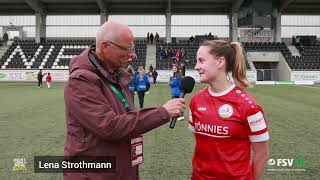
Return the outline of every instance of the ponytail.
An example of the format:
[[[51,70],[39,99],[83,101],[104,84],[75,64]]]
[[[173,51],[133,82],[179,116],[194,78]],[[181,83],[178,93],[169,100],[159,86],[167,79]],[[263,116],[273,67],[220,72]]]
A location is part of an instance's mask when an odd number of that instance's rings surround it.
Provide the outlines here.
[[[249,81],[247,80],[246,75],[246,65],[244,51],[239,42],[231,42],[230,44],[233,49],[234,49],[235,55],[235,59],[232,71],[232,76],[236,82],[238,82],[241,86],[246,87],[251,87],[251,85]]]

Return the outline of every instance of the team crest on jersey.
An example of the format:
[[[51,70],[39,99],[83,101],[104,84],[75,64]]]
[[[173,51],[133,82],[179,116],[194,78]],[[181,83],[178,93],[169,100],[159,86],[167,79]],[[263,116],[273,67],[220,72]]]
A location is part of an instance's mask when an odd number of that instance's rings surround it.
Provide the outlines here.
[[[228,118],[232,116],[233,112],[233,110],[232,106],[228,104],[226,104],[222,105],[219,109],[218,112],[220,116],[220,117],[224,118]]]

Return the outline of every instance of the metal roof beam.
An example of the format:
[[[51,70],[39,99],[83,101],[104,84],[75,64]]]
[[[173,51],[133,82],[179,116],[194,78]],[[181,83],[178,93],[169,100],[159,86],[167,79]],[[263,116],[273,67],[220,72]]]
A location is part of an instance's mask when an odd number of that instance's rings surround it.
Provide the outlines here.
[[[279,13],[281,13],[288,5],[294,1],[295,0],[287,0],[283,1],[279,8]]]
[[[238,12],[240,8],[240,7],[244,1],[245,0],[236,0],[232,5],[232,11],[234,12]]]
[[[97,3],[99,8],[100,8],[100,12],[106,12],[107,10],[106,11],[107,7],[106,3],[102,0],[96,0]]]
[[[47,7],[39,0],[26,0],[26,3],[37,13],[43,14],[47,14]]]

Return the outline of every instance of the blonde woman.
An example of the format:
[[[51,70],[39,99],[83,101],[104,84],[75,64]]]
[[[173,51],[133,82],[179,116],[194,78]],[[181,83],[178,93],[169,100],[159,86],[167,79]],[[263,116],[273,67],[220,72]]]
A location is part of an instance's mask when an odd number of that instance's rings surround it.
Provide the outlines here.
[[[197,62],[194,69],[200,73],[200,82],[208,84],[208,86],[193,96],[190,103],[190,107],[189,128],[194,132],[196,143],[192,163],[193,171],[191,180],[219,179],[258,180],[262,176],[269,152],[268,142],[269,138],[268,127],[264,113],[262,109],[250,95],[237,85],[228,80],[228,72],[232,72],[233,79],[242,87],[246,87],[251,86],[246,78],[246,67],[245,63],[244,52],[241,46],[238,42],[226,42],[221,40],[203,41],[197,52]],[[253,155],[252,160],[250,157],[252,147]]]
[[[138,69],[139,75],[138,73],[135,77],[135,84],[139,100],[139,104],[140,108],[143,108],[144,100],[145,91],[146,93],[149,90],[150,86],[149,79],[148,81],[148,76],[145,72],[144,68],[141,65]]]

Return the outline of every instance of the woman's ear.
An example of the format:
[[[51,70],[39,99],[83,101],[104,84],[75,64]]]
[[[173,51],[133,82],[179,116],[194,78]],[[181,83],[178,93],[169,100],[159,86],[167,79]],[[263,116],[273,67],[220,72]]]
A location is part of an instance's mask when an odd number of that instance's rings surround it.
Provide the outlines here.
[[[222,68],[226,63],[226,61],[224,57],[222,56],[217,59],[218,61],[218,69],[222,69]]]

